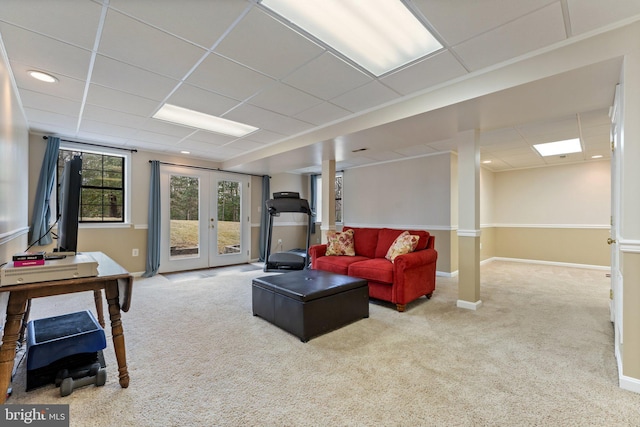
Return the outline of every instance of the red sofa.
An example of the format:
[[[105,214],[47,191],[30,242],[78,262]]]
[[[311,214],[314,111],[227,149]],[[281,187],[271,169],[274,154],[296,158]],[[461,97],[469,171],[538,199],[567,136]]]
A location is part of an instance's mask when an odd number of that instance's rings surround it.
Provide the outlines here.
[[[437,253],[434,247],[435,237],[423,230],[407,230],[412,234],[420,237],[416,248],[413,252],[397,256],[393,263],[385,258],[388,250],[398,236],[405,230],[384,228],[357,228],[344,226],[342,232],[353,229],[354,235],[355,256],[340,255],[336,256],[326,256],[326,244],[315,245],[310,248],[312,268],[365,279],[369,282],[369,297],[395,303],[399,312],[403,312],[407,303],[415,300],[423,295],[430,299],[435,287]]]

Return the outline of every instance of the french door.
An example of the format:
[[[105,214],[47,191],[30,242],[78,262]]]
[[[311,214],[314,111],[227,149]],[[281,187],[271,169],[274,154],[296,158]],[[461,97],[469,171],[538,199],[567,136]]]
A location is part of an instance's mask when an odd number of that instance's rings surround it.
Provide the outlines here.
[[[161,235],[161,255],[160,272],[181,271],[249,262],[250,234],[249,211],[250,200],[249,177],[242,175],[174,166],[163,166],[161,172],[161,198],[162,202],[161,215],[162,226]]]

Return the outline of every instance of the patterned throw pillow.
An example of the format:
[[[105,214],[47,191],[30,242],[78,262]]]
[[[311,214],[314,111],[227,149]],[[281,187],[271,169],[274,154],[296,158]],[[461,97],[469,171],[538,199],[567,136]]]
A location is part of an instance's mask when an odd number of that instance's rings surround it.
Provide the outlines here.
[[[385,257],[387,259],[392,262],[394,262],[395,258],[400,255],[406,254],[414,251],[417,246],[419,240],[419,236],[415,235],[411,235],[408,231],[405,231],[398,236],[390,247]]]
[[[354,234],[353,230],[348,230],[344,232],[328,231],[327,234],[327,247],[325,256],[337,256],[342,255],[351,256],[355,256],[354,241]]]

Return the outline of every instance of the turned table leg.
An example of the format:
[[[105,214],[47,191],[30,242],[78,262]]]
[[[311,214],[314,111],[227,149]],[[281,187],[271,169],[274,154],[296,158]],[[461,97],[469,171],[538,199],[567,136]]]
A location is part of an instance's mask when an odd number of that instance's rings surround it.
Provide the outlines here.
[[[108,304],[108,308],[110,317],[113,340],[119,372],[119,382],[122,388],[127,388],[129,384],[129,378],[128,369],[126,363],[126,355],[125,342],[121,319],[121,315],[119,301],[119,293],[117,281],[113,281],[108,283],[105,288],[105,292]]]
[[[17,344],[24,318],[27,301],[26,293],[17,291],[19,292],[10,292],[7,306],[4,333],[0,350],[0,403],[4,403],[6,399],[12,376]]]
[[[94,290],[94,298],[96,310],[97,311],[98,321],[102,328],[106,327],[105,326],[102,297],[102,291],[100,290]]]

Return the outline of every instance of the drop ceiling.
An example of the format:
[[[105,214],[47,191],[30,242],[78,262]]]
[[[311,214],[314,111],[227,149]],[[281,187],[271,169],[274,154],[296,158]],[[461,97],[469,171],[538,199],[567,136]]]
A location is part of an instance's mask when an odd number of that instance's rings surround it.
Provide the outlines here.
[[[640,20],[640,1],[551,0],[495,0],[477,1],[405,0],[405,4],[433,31],[444,48],[427,57],[378,78],[280,21],[254,0],[179,1],[123,0],[95,1],[3,0],[0,10],[0,38],[31,132],[69,139],[208,160],[222,168],[254,173],[318,173],[322,159],[336,159],[338,169],[457,150],[455,134],[461,130],[479,130],[479,145],[484,166],[495,171],[591,160],[591,155],[609,156],[609,112],[620,73],[623,51],[588,60],[589,50],[572,60],[573,49],[633,24]],[[257,126],[259,130],[240,139],[159,121],[151,117],[165,102]],[[580,137],[585,152],[564,157],[542,158],[530,147],[535,143]],[[49,72],[59,80],[54,84],[41,83],[27,75],[28,69]],[[553,61],[554,52],[566,52],[562,60]]]

